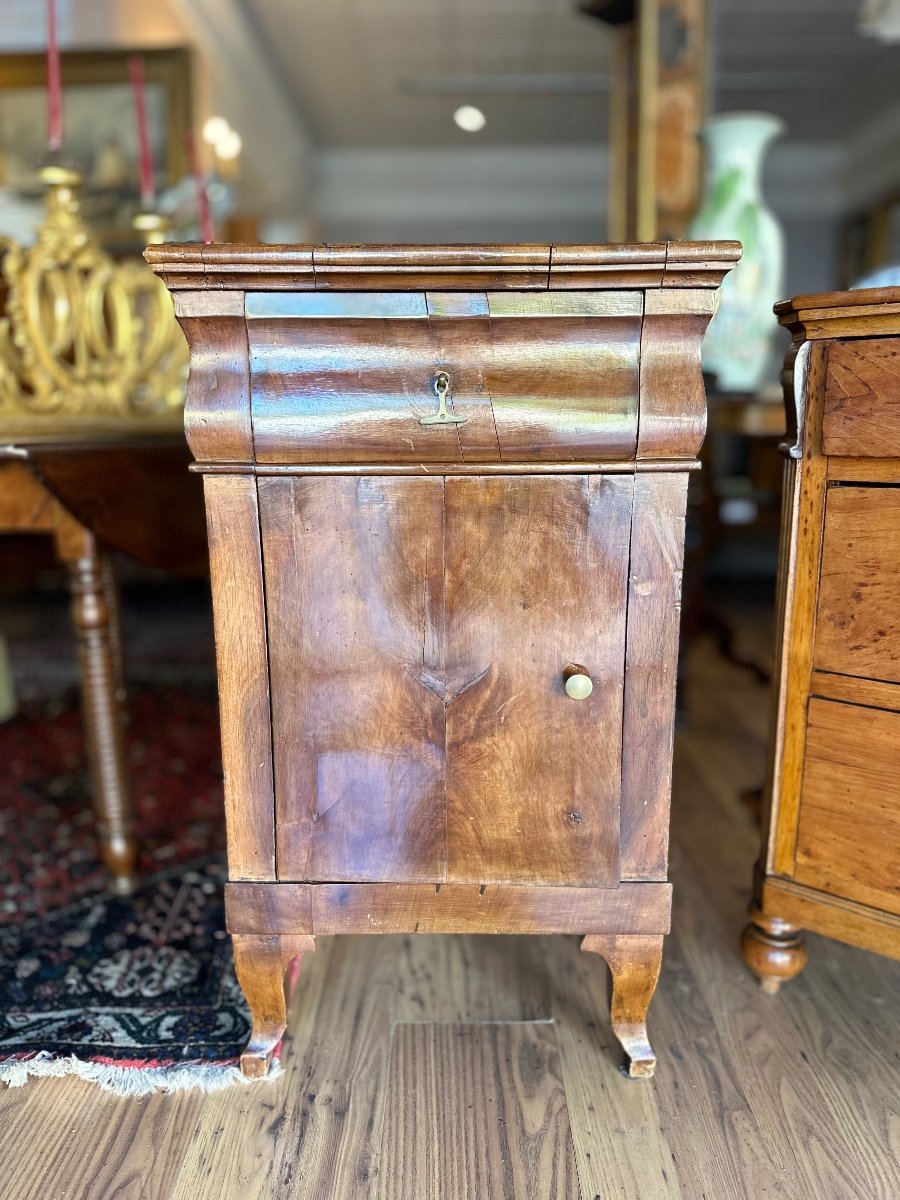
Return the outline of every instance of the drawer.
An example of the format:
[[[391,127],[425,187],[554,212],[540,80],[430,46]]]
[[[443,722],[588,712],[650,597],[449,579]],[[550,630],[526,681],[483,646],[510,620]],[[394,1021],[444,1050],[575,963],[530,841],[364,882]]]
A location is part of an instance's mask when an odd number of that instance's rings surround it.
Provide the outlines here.
[[[809,702],[807,736],[797,841],[795,879],[815,889],[900,915],[900,714],[814,698]]]
[[[629,461],[636,456],[642,295],[638,292],[568,292],[556,293],[257,293],[246,296],[246,307],[251,366],[251,402],[255,456],[259,463],[465,463]],[[443,407],[438,392],[447,384]]]
[[[838,341],[829,346],[825,386],[823,424],[823,452],[827,455],[859,457],[900,457],[900,338],[890,338]]]
[[[900,487],[832,487],[827,492],[813,662],[815,669],[900,683]]]
[[[633,477],[571,474],[555,478],[522,476],[428,478],[272,477],[260,480],[259,493],[266,591],[275,764],[277,867],[280,880],[503,883],[619,886],[619,837],[627,571]],[[566,693],[566,668],[584,666],[594,685],[589,695],[576,699]]]

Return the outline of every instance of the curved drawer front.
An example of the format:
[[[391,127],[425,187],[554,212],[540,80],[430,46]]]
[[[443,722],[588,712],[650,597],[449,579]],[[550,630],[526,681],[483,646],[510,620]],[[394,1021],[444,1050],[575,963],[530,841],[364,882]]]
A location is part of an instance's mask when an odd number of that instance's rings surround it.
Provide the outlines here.
[[[252,421],[256,461],[263,463],[483,463],[546,461],[628,461],[636,456],[642,295],[638,292],[503,293],[253,293],[245,297],[251,366]]]

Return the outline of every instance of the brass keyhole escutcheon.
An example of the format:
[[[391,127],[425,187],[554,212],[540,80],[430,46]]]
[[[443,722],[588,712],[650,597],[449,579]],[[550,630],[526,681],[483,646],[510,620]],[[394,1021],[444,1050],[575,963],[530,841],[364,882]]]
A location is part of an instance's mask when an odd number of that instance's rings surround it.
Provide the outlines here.
[[[593,692],[593,683],[586,668],[579,664],[571,664],[563,670],[564,685],[567,694],[571,699],[579,700],[587,698]]]
[[[467,417],[463,415],[456,415],[447,410],[447,400],[452,395],[450,375],[443,371],[438,373],[433,382],[433,389],[438,399],[438,409],[436,413],[420,419],[420,425],[453,424],[461,424],[466,422]]]

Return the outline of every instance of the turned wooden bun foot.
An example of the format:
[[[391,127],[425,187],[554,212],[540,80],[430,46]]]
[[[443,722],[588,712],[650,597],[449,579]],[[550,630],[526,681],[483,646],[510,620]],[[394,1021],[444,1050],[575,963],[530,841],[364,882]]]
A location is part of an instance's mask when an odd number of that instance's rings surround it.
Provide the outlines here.
[[[625,1053],[624,1073],[631,1079],[645,1079],[655,1075],[656,1057],[649,1042],[646,1025],[648,1008],[653,996],[660,972],[663,941],[662,935],[588,935],[582,940],[581,949],[599,954],[607,961],[611,976],[611,998],[610,1003],[612,1028]]]
[[[758,977],[762,990],[768,994],[776,994],[782,983],[796,977],[808,962],[808,955],[804,941],[797,928],[777,918],[765,914],[754,904],[750,909],[750,922],[742,932],[741,949],[746,964]]]

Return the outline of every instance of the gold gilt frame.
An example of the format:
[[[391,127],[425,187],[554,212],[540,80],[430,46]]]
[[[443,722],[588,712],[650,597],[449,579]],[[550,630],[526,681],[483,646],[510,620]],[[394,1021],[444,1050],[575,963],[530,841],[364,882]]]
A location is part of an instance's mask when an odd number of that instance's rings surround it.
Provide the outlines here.
[[[166,157],[165,161],[166,183],[170,184],[182,178],[189,170],[183,136],[193,126],[192,91],[192,52],[187,46],[161,49],[92,50],[64,52],[61,56],[64,125],[65,129],[65,90],[81,86],[129,85],[128,58],[137,53],[143,58],[146,84],[162,84],[166,99]],[[43,53],[0,54],[0,92],[46,86],[46,59]],[[96,231],[107,244],[123,231],[108,231],[101,228]]]

